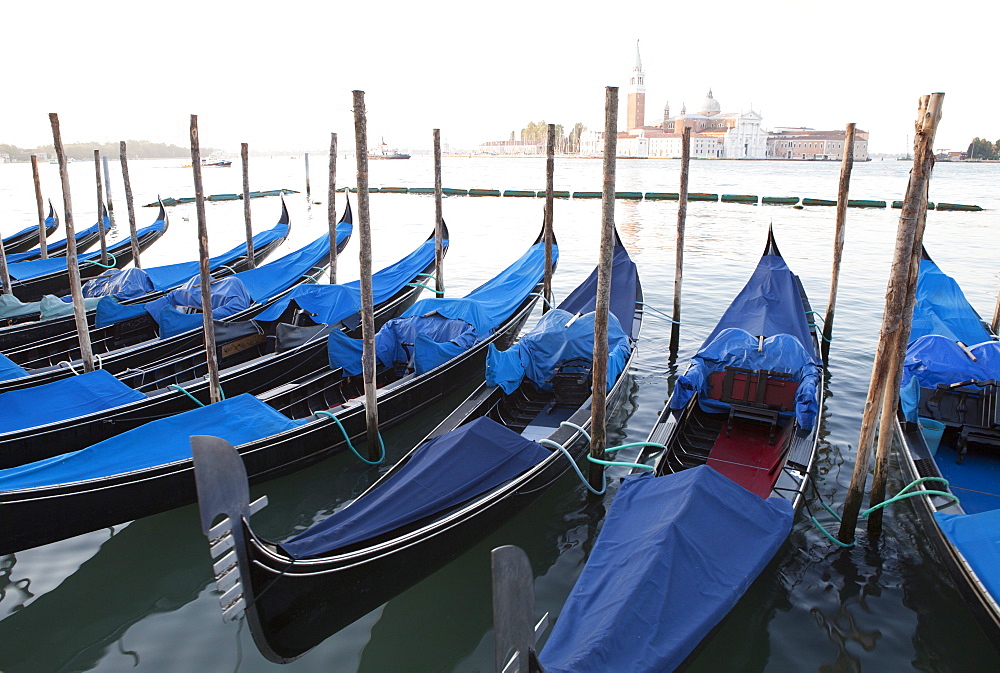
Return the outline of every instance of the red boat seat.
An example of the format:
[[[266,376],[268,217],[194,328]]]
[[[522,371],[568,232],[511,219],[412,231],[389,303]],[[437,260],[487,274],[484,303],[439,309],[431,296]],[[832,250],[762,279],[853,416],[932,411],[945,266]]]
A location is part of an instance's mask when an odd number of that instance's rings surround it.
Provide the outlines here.
[[[736,419],[767,424],[769,430],[769,442],[773,445],[779,422],[781,413],[794,411],[795,405],[795,395],[798,385],[790,374],[768,370],[753,370],[736,367],[726,367],[724,371],[712,372],[709,377],[709,397],[730,404],[729,418],[726,427],[727,437],[731,432]]]

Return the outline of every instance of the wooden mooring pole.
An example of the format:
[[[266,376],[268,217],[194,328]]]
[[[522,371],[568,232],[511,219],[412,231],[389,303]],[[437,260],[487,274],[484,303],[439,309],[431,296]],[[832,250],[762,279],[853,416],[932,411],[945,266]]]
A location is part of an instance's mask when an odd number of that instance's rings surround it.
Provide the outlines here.
[[[549,310],[554,301],[552,288],[553,266],[553,255],[554,231],[553,227],[554,207],[554,167],[555,145],[555,124],[547,124],[546,175],[546,196],[543,220],[545,251],[544,288],[543,295],[544,299],[542,308],[543,314]]]
[[[308,152],[304,153],[305,173],[306,192],[307,202],[311,202],[311,191],[309,171],[309,156]]]
[[[443,297],[445,292],[444,276],[443,219],[443,202],[442,167],[440,129],[433,129],[434,173],[435,207],[435,297]]]
[[[95,177],[97,193],[97,213],[100,236],[101,258],[101,263],[107,267],[109,261],[107,249],[106,233],[104,215],[105,209],[103,197],[100,158],[100,150],[94,150],[95,172]]]
[[[685,234],[688,193],[690,157],[690,140],[691,128],[686,125],[682,133],[682,152],[675,250],[675,274],[671,331],[669,349],[670,359],[676,358],[679,350],[679,343],[681,312],[683,268],[683,256],[685,244]]]
[[[844,147],[838,192],[835,231],[833,263],[831,278],[831,285],[826,314],[823,326],[821,350],[824,364],[828,364],[830,345],[832,341],[832,334],[840,271],[846,234],[846,216],[848,204],[850,179],[853,166],[855,133],[856,123],[850,123],[846,125]]]
[[[122,171],[127,210],[131,245],[133,256],[133,265],[137,268],[141,268],[140,255],[140,248],[137,237],[134,202],[128,169],[127,148],[125,141],[120,141],[120,160]]]
[[[222,400],[221,394],[211,298],[211,282],[208,239],[200,149],[197,115],[192,114],[190,118],[190,135],[192,166],[194,174],[194,180],[199,246],[201,297],[204,339],[208,372],[210,404]]]
[[[338,223],[336,208],[336,175],[337,153],[337,133],[331,133],[329,163],[328,216],[328,221],[330,244],[329,284],[337,284],[337,260],[338,256],[336,227]]]
[[[111,229],[115,231],[116,225],[111,190],[111,184],[109,170],[109,162],[107,156],[102,156],[101,159],[104,178],[104,187],[105,201]]]
[[[80,346],[81,356],[85,372],[94,371],[94,359],[85,307],[82,294],[81,280],[72,211],[71,193],[66,158],[61,137],[59,120],[57,113],[50,113],[49,117],[54,139],[54,147],[57,157],[63,194],[67,250],[67,266],[74,312],[74,319]]]
[[[933,143],[941,113],[944,93],[935,93],[921,98],[916,125],[914,160],[900,218],[892,267],[886,293],[886,305],[858,442],[855,466],[844,507],[843,517],[838,537],[843,542],[853,541],[868,471],[876,424],[881,413],[880,433],[870,505],[879,504],[884,497],[885,473],[892,441],[899,385],[902,373],[902,360],[909,334],[926,209],[927,187],[933,165]],[[881,519],[876,511],[869,523],[869,532],[874,538],[880,533]]]
[[[4,294],[12,294],[12,288],[7,264],[5,247],[1,236],[0,238],[0,290]]]
[[[241,143],[242,176],[243,180],[243,204],[247,252],[247,260],[248,268],[252,269],[256,267],[253,237],[251,212],[249,178],[249,162],[248,143]]]
[[[357,179],[360,244],[360,284],[363,343],[363,379],[365,399],[368,452],[368,459],[375,462],[380,458],[375,372],[375,359],[374,342],[375,332],[373,306],[371,240],[369,202],[366,113],[363,91],[353,90],[353,98],[357,167]]]
[[[599,460],[605,460],[608,339],[608,320],[614,239],[614,218],[617,138],[618,87],[606,87],[602,208],[602,221],[594,328],[594,344],[592,370],[591,439],[590,456]],[[592,489],[600,490],[604,483],[603,466],[590,461],[588,479]]]
[[[31,155],[31,162],[39,228],[39,238],[40,258],[45,260],[48,256],[47,251],[47,241],[46,218],[39,174],[37,156]]]

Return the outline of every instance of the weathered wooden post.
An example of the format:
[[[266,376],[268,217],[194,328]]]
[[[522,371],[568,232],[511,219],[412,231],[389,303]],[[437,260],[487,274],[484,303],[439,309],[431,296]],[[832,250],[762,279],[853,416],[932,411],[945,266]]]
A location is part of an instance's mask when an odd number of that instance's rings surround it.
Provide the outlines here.
[[[682,281],[683,275],[683,257],[685,242],[685,232],[688,197],[689,172],[690,160],[690,142],[691,128],[686,125],[682,132],[682,152],[675,249],[675,274],[673,304],[673,311],[669,352],[671,358],[676,358],[679,350],[679,340],[681,313]]]
[[[605,456],[608,341],[608,317],[610,302],[611,271],[613,255],[617,130],[618,88],[608,86],[606,90],[602,208],[602,227],[601,231],[596,304],[595,308],[592,393],[591,436],[590,456],[603,461]],[[603,466],[592,462],[589,465],[589,482],[593,489],[600,490],[604,484]]]
[[[434,165],[435,215],[435,296],[443,297],[445,292],[444,275],[443,220],[443,198],[440,129],[433,129]]]
[[[95,171],[95,175],[97,194],[97,213],[100,236],[101,254],[101,264],[107,266],[109,262],[107,250],[106,234],[104,218],[105,209],[103,200],[100,158],[100,150],[94,150]]]
[[[247,246],[247,258],[248,268],[255,268],[254,249],[251,215],[249,180],[248,143],[241,143],[241,150],[243,186],[243,205]]]
[[[105,200],[111,229],[114,230],[116,225],[112,200],[108,158],[105,156],[101,157],[104,179],[104,186]]]
[[[197,115],[192,114],[190,118],[190,134],[192,165],[194,174],[194,180],[199,243],[201,299],[203,318],[203,327],[208,371],[210,403],[216,403],[222,399],[221,395],[211,297],[211,282],[206,214],[204,200],[204,190],[202,180],[200,146],[198,131]]]
[[[337,153],[337,133],[331,133],[331,139],[329,159],[328,219],[330,246],[329,284],[337,284],[337,260],[338,256],[336,227],[338,223],[336,208],[336,175]]]
[[[545,251],[544,288],[543,295],[544,299],[542,308],[543,314],[549,310],[553,301],[552,281],[553,271],[553,245],[554,241],[553,228],[554,206],[554,166],[555,144],[555,124],[548,124],[547,135],[546,184],[546,197],[543,220]]]
[[[8,270],[5,249],[2,237],[0,237],[0,291],[4,294],[12,294],[12,288]]]
[[[304,153],[305,173],[306,192],[307,202],[311,202],[311,192],[309,172],[309,156],[308,152]]]
[[[61,137],[59,121],[57,113],[50,113],[49,117],[54,139],[54,147],[58,161],[64,201],[64,211],[67,246],[67,266],[74,311],[74,318],[80,345],[81,355],[85,372],[94,371],[94,361],[85,306],[83,299],[73,217],[70,186],[66,158]]]
[[[40,181],[40,176],[38,168],[37,155],[31,155],[31,162],[39,227],[39,236],[40,258],[45,259],[48,257],[47,250],[47,241],[46,218]]]
[[[902,373],[902,355],[909,335],[916,281],[914,253],[922,247],[923,223],[926,212],[927,185],[933,164],[933,142],[940,116],[944,93],[921,97],[916,126],[914,160],[900,218],[892,267],[886,294],[886,305],[858,442],[856,462],[844,508],[843,517],[838,537],[843,542],[852,542],[862,500],[876,425],[881,410],[879,446],[876,461],[876,474],[871,495],[872,505],[881,502],[884,492],[885,469],[892,440],[899,386]],[[877,513],[871,532],[874,536],[879,533],[881,521]]]
[[[834,251],[830,293],[823,328],[821,349],[824,364],[827,364],[832,337],[832,333],[839,278],[846,232],[846,216],[848,204],[850,179],[853,166],[855,131],[856,123],[849,123],[846,128],[845,139],[838,193],[835,230]]]
[[[135,213],[133,196],[131,188],[128,169],[127,148],[125,141],[120,141],[120,161],[122,170],[128,217],[131,246],[133,257],[133,263],[136,268],[141,268],[140,255],[140,249],[137,237]]]
[[[363,354],[362,358],[368,446],[368,459],[375,462],[380,458],[375,373],[375,359],[374,340],[375,334],[372,286],[372,268],[368,176],[366,112],[364,101],[364,91],[353,90],[356,150],[360,246],[360,285],[363,344]]]

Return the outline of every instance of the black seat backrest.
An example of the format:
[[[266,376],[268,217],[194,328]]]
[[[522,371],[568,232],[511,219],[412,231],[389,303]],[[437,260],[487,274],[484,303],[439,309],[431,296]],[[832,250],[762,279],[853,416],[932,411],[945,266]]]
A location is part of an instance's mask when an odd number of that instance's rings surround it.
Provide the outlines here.
[[[591,359],[579,357],[558,362],[549,381],[552,385],[555,405],[580,406],[590,397],[593,376]]]
[[[975,381],[962,382],[963,385],[950,385],[940,384],[934,389],[920,387],[919,415],[938,420],[947,424],[985,428],[1000,428],[1000,411],[998,407],[997,382],[993,380],[979,382]]]

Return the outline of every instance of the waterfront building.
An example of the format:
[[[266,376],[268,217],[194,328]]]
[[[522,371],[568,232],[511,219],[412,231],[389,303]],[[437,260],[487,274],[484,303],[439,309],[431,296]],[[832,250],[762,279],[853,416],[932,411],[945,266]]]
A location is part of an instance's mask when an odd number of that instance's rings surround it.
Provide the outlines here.
[[[768,137],[768,157],[778,159],[819,160],[842,160],[845,146],[845,131],[819,131],[808,128],[782,128],[772,130]],[[868,133],[861,130],[855,130],[854,161],[868,161]]]

